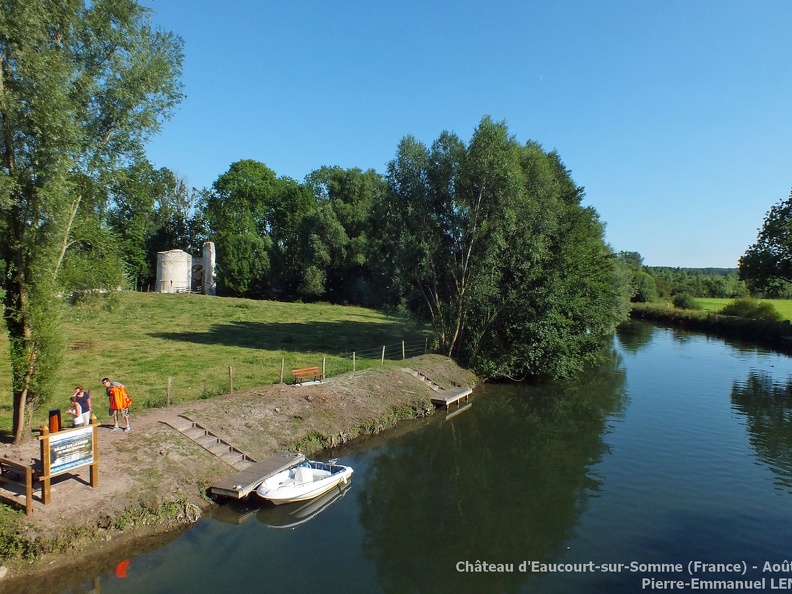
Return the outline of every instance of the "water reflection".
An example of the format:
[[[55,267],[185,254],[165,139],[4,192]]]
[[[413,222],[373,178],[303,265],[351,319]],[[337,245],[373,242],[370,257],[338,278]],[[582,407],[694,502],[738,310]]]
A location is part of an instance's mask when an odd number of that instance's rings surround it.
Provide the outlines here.
[[[655,330],[655,326],[644,322],[629,320],[619,326],[616,333],[616,336],[621,347],[625,350],[634,354],[648,346],[652,339],[652,336]]]
[[[560,554],[577,523],[589,495],[599,489],[601,481],[588,471],[608,450],[603,438],[609,415],[621,414],[624,401],[624,372],[613,373],[619,361],[613,356],[601,371],[592,370],[586,381],[562,386],[485,386],[477,389],[474,414],[467,412],[429,431],[406,435],[395,448],[380,449],[370,462],[359,491],[360,522],[365,531],[364,555],[376,564],[379,584],[386,592],[471,590],[481,587],[491,591],[513,591],[531,577],[526,574],[473,574],[456,571],[458,562],[518,563],[523,560],[549,560]],[[439,566],[444,577],[441,584],[436,581]]]
[[[751,371],[744,382],[734,381],[731,392],[731,400],[734,408],[745,416],[750,443],[761,461],[773,471],[776,477],[776,486],[792,492],[792,378],[783,383],[777,382],[766,372]]]
[[[351,481],[340,484],[321,496],[311,500],[281,505],[263,505],[256,514],[256,520],[272,528],[294,528],[311,520],[347,494],[351,487]]]

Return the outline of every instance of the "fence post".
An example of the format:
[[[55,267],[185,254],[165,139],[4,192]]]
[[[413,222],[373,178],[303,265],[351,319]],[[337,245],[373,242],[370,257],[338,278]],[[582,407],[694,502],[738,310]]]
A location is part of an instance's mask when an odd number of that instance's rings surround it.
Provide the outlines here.
[[[25,488],[26,498],[25,509],[26,515],[30,515],[33,511],[33,469],[29,466],[25,466]]]
[[[230,394],[233,394],[233,374],[232,367],[230,366],[228,367],[229,373],[229,386]]]
[[[405,342],[406,341],[402,340],[402,356],[403,360],[406,359],[405,350]]]
[[[41,435],[39,436],[43,477],[39,478],[42,485],[42,503],[46,505],[51,502],[51,486],[50,477],[51,469],[50,446],[50,435],[49,428],[43,424],[40,431]]]
[[[325,377],[326,371],[326,357],[327,356],[323,357],[322,374],[322,380],[326,379],[326,375]]]
[[[169,376],[167,379],[166,397],[167,401],[167,406],[170,407],[171,403],[171,395],[172,377]]]
[[[285,358],[282,358],[280,374],[280,383],[283,384],[284,382],[284,374]]]
[[[383,345],[382,350],[381,364],[384,364],[385,353],[385,349],[386,349],[385,345]]]
[[[353,372],[356,371],[356,356],[354,350],[352,353],[352,358]]]

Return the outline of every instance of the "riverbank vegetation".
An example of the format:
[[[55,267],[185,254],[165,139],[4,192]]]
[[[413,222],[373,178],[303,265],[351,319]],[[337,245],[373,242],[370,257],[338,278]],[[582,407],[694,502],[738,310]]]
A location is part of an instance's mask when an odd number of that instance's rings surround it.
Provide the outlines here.
[[[772,307],[772,303],[764,303],[771,307],[756,307],[757,303],[749,304],[742,300],[733,301],[725,300],[702,300],[702,304],[706,303],[707,307],[698,307],[694,309],[673,307],[665,302],[641,303],[634,303],[631,312],[631,318],[657,322],[663,324],[751,342],[787,352],[792,351],[792,324],[789,317],[783,316]],[[740,310],[743,315],[726,315],[731,309],[730,305]],[[792,309],[785,302],[786,312]]]

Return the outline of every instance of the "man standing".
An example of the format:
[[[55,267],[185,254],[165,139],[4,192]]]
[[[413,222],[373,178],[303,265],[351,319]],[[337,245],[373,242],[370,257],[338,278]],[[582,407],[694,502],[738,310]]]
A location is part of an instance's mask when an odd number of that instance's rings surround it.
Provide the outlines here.
[[[114,425],[111,431],[117,431],[119,428],[119,413],[124,418],[126,425],[122,431],[128,432],[131,428],[129,418],[129,409],[132,403],[127,393],[123,384],[119,382],[112,382],[107,378],[103,378],[102,383],[105,387],[109,399],[109,403]]]

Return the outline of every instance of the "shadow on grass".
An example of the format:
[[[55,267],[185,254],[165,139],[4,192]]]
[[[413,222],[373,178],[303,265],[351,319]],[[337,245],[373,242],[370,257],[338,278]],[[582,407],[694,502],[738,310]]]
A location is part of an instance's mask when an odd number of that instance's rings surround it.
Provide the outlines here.
[[[151,337],[208,345],[218,345],[275,351],[316,352],[338,355],[364,351],[402,342],[413,343],[424,341],[429,334],[428,330],[402,326],[397,324],[348,321],[314,322],[300,323],[279,323],[235,322],[219,324],[204,332],[166,332],[150,333]]]

